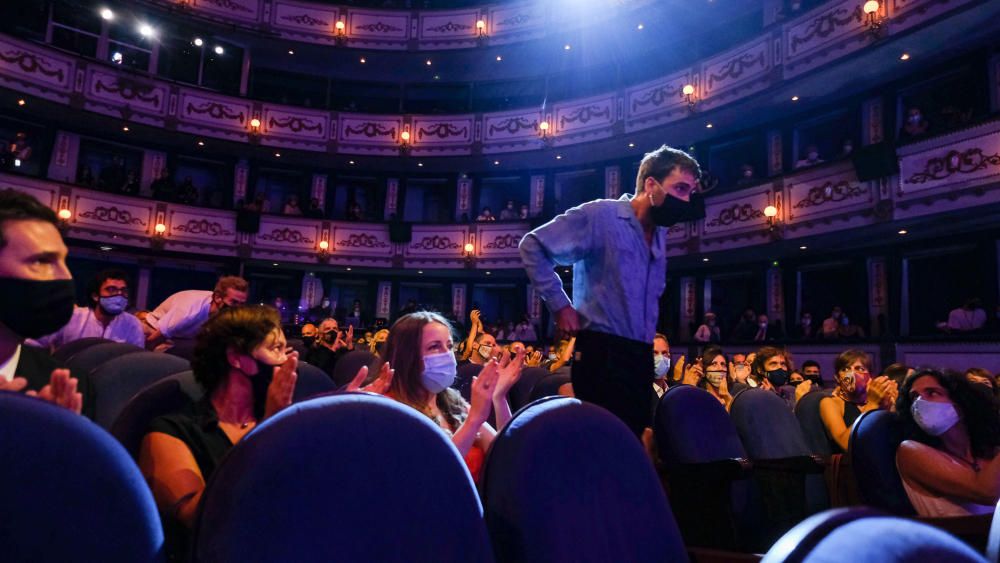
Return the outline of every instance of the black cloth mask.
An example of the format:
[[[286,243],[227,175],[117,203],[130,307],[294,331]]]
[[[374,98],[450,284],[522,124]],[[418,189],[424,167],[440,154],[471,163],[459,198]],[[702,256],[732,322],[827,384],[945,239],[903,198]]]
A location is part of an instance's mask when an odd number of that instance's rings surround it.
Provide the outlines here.
[[[75,293],[73,280],[37,280],[4,277],[0,279],[0,321],[19,336],[25,338],[38,338],[55,332],[65,326],[72,316],[75,302]]]

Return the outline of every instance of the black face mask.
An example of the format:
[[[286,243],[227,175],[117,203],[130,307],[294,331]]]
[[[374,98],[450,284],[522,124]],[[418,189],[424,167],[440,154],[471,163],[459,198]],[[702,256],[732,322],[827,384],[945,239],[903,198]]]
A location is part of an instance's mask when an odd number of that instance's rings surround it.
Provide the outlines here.
[[[332,343],[336,342],[338,334],[337,331],[331,331],[329,332],[323,333],[322,337],[324,341],[328,343]]]
[[[17,335],[24,338],[37,338],[56,332],[66,324],[71,318],[75,301],[74,286],[72,280],[60,280],[42,281],[16,278],[0,277],[0,321]]]
[[[789,376],[789,371],[782,369],[777,369],[766,372],[766,377],[774,387],[779,387],[786,384]]]
[[[662,227],[669,227],[688,219],[690,204],[669,195],[667,195],[661,205],[651,207],[651,218],[656,225]]]
[[[254,375],[249,377],[251,382],[253,394],[253,409],[255,418],[259,421],[263,419],[265,412],[267,396],[267,392],[274,375],[275,366],[267,364],[255,359],[258,372]]]
[[[302,336],[301,339],[302,340],[306,347],[310,347],[313,345],[315,338],[314,336]]]

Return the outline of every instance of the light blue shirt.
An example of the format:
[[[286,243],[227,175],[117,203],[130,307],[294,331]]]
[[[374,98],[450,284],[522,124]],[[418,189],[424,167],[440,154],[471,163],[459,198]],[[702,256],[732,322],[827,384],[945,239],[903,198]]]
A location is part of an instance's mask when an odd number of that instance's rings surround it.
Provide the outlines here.
[[[557,266],[573,265],[573,305],[582,317],[582,328],[612,334],[638,341],[651,343],[655,334],[659,310],[659,299],[666,285],[666,228],[655,227],[651,245],[647,243],[641,226],[631,205],[632,195],[625,195],[617,200],[603,199],[586,203],[571,209],[525,235],[518,246],[529,279],[553,313],[568,305],[570,301],[555,270]]]

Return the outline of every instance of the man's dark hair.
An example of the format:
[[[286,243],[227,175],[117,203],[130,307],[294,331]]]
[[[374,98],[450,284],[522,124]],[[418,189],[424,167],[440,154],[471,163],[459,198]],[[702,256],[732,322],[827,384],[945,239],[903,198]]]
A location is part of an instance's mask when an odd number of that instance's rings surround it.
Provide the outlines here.
[[[813,360],[807,360],[802,363],[801,369],[804,370],[810,367],[814,367],[822,371],[820,365],[817,361]]]
[[[701,176],[701,170],[697,161],[687,153],[663,144],[660,148],[646,154],[641,161],[636,179],[636,194],[644,190],[645,180],[651,177],[661,183],[676,167],[691,174],[697,183]]]
[[[6,240],[3,235],[3,226],[7,221],[28,220],[36,220],[50,223],[58,228],[58,219],[56,213],[50,208],[44,205],[32,196],[15,190],[11,188],[0,190],[0,250],[6,245]]]
[[[109,279],[118,280],[124,280],[127,286],[131,287],[130,279],[125,271],[115,268],[111,268],[98,272],[90,281],[87,287],[87,300],[88,304],[92,305],[91,296],[100,293],[100,289],[104,282]]]

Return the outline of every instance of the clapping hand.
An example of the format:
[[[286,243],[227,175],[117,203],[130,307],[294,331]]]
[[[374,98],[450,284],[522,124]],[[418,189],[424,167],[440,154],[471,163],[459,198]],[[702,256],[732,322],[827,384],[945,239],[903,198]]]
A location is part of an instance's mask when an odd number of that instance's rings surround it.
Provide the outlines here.
[[[383,395],[389,390],[394,375],[394,371],[388,362],[383,362],[379,370],[378,377],[368,385],[363,387],[361,386],[367,377],[369,370],[368,366],[362,366],[349,384],[345,388],[346,391],[358,391],[369,392]]]
[[[526,367],[539,367],[542,359],[542,352],[539,350],[537,350],[531,354],[531,355],[526,361]]]
[[[510,358],[510,352],[504,352],[498,371],[498,378],[493,398],[496,400],[506,398],[507,394],[514,384],[519,380],[523,370],[525,355],[523,348],[514,358]]]
[[[704,372],[703,368],[700,362],[696,362],[685,367],[683,374],[682,384],[695,385],[700,381],[703,376]]]
[[[15,377],[9,381],[3,378],[0,378],[0,391],[20,392],[27,386],[27,380],[22,377]]]
[[[750,372],[748,365],[745,363],[736,364],[733,362],[729,362],[729,369],[730,377],[736,382],[743,383],[745,384]]]
[[[279,366],[273,366],[273,379],[268,387],[265,408],[264,419],[268,418],[288,406],[292,403],[297,378],[298,352],[292,351],[287,357],[286,361]],[[254,377],[262,377],[266,374],[259,373]]]
[[[66,408],[79,415],[82,409],[82,394],[77,392],[78,380],[72,377],[68,369],[55,369],[51,374],[49,383],[38,392],[28,391],[26,395],[35,396],[59,406]],[[8,384],[7,390],[15,390],[10,387],[18,385],[23,389],[24,384],[16,383],[19,378],[15,378]]]
[[[471,390],[471,398],[468,419],[481,424],[486,422],[489,417],[492,407],[492,400],[499,378],[499,366],[496,360],[490,360],[482,369],[478,377],[474,377]]]

